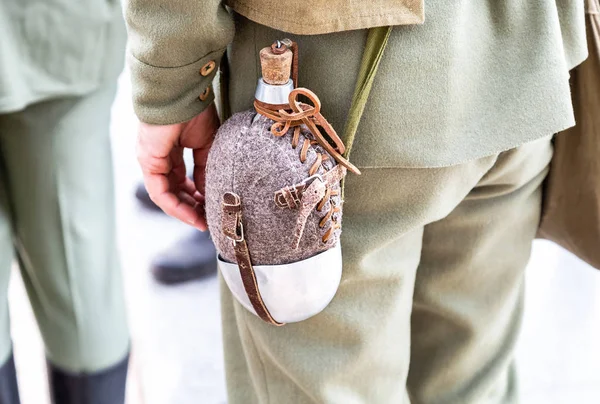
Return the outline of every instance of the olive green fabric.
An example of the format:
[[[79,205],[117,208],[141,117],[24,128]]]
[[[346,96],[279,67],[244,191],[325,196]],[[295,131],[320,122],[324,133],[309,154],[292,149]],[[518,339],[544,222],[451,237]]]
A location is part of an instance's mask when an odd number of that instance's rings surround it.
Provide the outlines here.
[[[565,59],[568,67],[571,69],[580,64],[587,56],[586,21],[585,16],[588,0],[556,0],[556,2],[564,47]]]
[[[521,2],[519,10],[526,18],[513,20],[509,4],[483,1],[460,9],[449,3],[438,2],[429,6],[427,22],[421,26],[398,26],[393,28],[354,141],[351,161],[359,167],[436,167],[453,165],[496,153],[556,132],[574,124],[568,79],[568,59],[581,61],[587,54],[585,43],[565,50],[561,33],[579,32],[579,11],[561,27],[555,2]],[[314,36],[293,36],[299,47],[299,84],[314,91],[322,101],[322,113],[341,134],[347,119],[367,34],[365,30]],[[260,70],[257,50],[286,35],[237,15],[236,34],[229,55],[231,75],[229,95],[233,113],[250,108]],[[471,23],[456,24],[461,16]],[[580,9],[581,24],[585,25],[583,8]],[[579,2],[570,2],[573,9],[579,10]]]
[[[301,1],[293,0],[225,0],[225,3],[235,11],[254,21],[277,29],[296,34],[312,35],[382,26],[421,24],[424,20],[424,0],[371,0],[367,1],[355,0],[305,0]]]
[[[425,24],[394,27],[357,135],[353,156],[354,163],[364,167],[433,167],[453,165],[499,152],[564,129],[574,124],[568,81],[568,71],[587,56],[583,0],[507,1],[458,1],[431,0],[427,3]],[[143,122],[166,124],[185,120],[207,107],[198,97],[213,79],[199,75],[197,70],[208,60],[218,60],[233,35],[233,22],[215,0],[200,3],[189,0],[129,0],[125,7],[131,35],[132,75],[136,113]],[[300,85],[314,90],[323,102],[323,114],[340,133],[344,128],[366,39],[367,29],[320,35],[295,35],[275,30],[233,13],[235,36],[228,53],[231,72],[230,101],[233,113],[251,108],[257,79],[260,75],[258,51],[275,39],[289,36],[298,43],[300,52]]]
[[[359,71],[357,77],[354,91],[343,133],[346,149],[343,155],[347,159],[349,159],[358,127],[365,109],[379,65],[385,52],[385,49],[393,28],[392,26],[369,29]]]
[[[215,99],[213,90],[204,101],[198,97],[211,85],[216,73],[216,69],[207,76],[200,75],[200,70],[207,62],[214,61],[218,66],[227,45],[233,37],[234,27],[230,16],[219,0],[207,0],[200,2],[192,0],[125,0],[125,14],[129,37],[128,45],[129,49],[128,58],[134,84],[132,88],[135,112],[141,121],[154,124],[170,124],[189,120],[207,107]]]
[[[125,43],[125,32],[119,0],[1,0],[0,5],[0,26],[2,30],[0,37],[0,113],[18,111],[35,102],[65,96],[87,94],[116,79],[122,68],[123,50]]]
[[[239,305],[226,286],[222,287],[222,315],[228,398],[230,404],[280,403],[373,404],[403,403],[422,404],[510,404],[518,401],[512,353],[520,326],[523,308],[523,277],[540,216],[541,188],[552,153],[550,138],[546,137],[506,152],[446,168],[366,168],[361,176],[351,176],[347,179],[342,240],[344,267],[340,288],[330,305],[320,314],[305,321],[280,327],[271,327]]]
[[[124,358],[129,348],[129,342],[115,234],[115,218],[110,141],[109,136],[110,109],[115,93],[115,82],[86,96],[41,102],[15,113],[0,115],[0,363],[10,354],[11,346],[7,304],[7,287],[13,258],[17,258],[23,279],[45,344],[47,357],[57,367],[72,372],[93,372],[112,366]]]

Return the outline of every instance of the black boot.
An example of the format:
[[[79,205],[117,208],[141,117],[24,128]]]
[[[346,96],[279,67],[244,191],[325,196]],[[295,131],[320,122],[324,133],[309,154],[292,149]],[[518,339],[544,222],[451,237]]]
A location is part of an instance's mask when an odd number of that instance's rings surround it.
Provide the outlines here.
[[[16,371],[13,354],[0,368],[0,404],[19,404],[20,402],[16,375]]]
[[[72,373],[61,370],[51,364],[48,364],[48,371],[51,394],[51,402],[54,404],[124,404],[125,400],[125,392],[128,364],[128,358],[110,368],[94,373]]]
[[[153,259],[151,266],[152,272],[156,280],[162,283],[171,284],[185,282],[194,279],[205,277],[216,273],[217,264],[216,261],[216,250],[208,232],[201,232],[195,230],[184,238],[173,245]]]

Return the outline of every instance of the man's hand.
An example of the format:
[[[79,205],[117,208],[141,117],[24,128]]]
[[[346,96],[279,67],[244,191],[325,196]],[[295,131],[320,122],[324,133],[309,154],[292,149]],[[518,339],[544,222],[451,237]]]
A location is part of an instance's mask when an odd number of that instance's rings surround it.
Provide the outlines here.
[[[152,201],[166,213],[203,231],[207,230],[204,208],[205,169],[208,153],[219,125],[219,119],[213,103],[207,109],[189,121],[183,123],[168,125],[155,125],[140,123],[138,135],[137,150],[138,160],[142,169],[146,188]],[[194,182],[187,178],[183,154],[184,147],[193,149],[194,167]]]

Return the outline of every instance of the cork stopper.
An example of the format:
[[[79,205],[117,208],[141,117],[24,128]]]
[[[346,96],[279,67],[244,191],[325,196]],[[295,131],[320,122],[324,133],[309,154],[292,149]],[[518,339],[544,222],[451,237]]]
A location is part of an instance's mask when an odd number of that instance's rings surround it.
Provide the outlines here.
[[[287,83],[290,79],[292,62],[293,56],[293,52],[282,44],[281,44],[283,52],[274,51],[272,47],[265,47],[260,52],[260,56],[263,80],[268,84],[275,85],[282,85]]]

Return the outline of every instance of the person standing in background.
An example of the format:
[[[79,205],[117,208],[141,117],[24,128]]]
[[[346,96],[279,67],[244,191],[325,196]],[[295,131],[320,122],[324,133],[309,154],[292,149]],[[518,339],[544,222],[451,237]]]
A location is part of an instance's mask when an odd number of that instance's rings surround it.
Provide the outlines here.
[[[117,0],[5,0],[0,3],[0,165],[0,292],[2,304],[0,311],[0,404],[15,404],[19,402],[9,325],[7,291],[12,261],[16,258],[45,344],[52,402],[56,404],[123,404],[130,343],[124,305],[119,259],[116,245],[112,163],[109,134],[110,110],[115,95],[117,78],[123,67],[125,33],[120,4]]]

